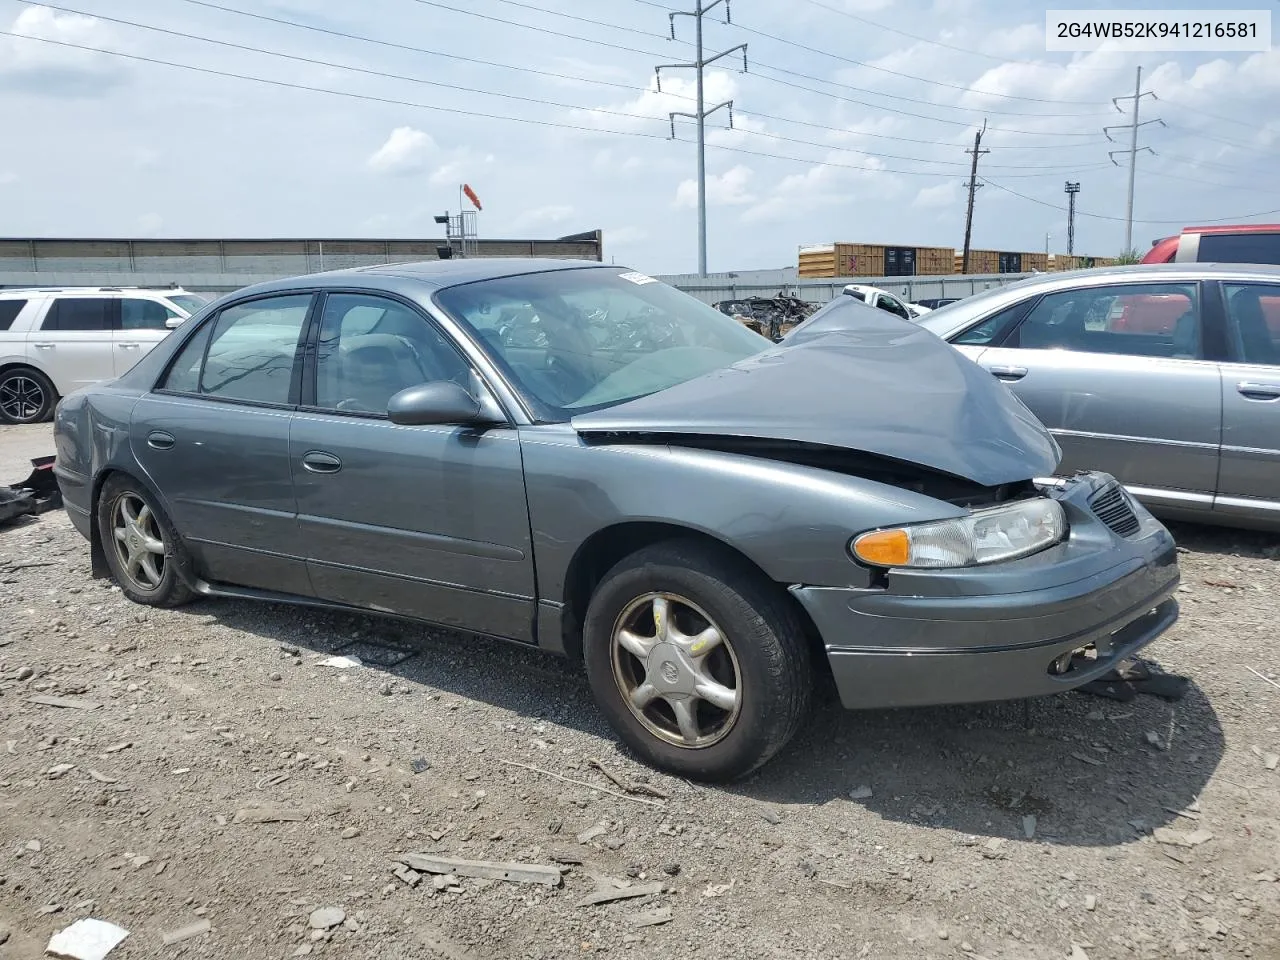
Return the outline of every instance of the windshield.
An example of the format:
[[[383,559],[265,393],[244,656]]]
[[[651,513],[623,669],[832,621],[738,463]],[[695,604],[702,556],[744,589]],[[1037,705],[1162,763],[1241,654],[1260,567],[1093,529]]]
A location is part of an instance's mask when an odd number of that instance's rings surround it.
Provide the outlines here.
[[[204,307],[209,302],[207,299],[195,294],[170,294],[165,298],[189,314],[194,314]]]
[[[538,420],[563,422],[578,414],[649,395],[725,367],[772,346],[771,342],[729,317],[686,294],[642,274],[601,268],[561,270],[501,278],[447,288],[436,295],[438,305],[472,332],[534,408]]]

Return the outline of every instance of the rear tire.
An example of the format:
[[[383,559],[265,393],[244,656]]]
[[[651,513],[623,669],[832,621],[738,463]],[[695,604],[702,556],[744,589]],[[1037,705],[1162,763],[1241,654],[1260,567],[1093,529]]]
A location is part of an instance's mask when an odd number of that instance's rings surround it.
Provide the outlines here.
[[[768,761],[793,737],[808,711],[814,684],[809,651],[800,619],[782,589],[729,550],[689,539],[648,546],[621,561],[606,575],[591,597],[584,623],[584,655],[590,686],[600,709],[624,741],[647,762],[670,773],[703,781],[724,782],[742,778]]]
[[[50,380],[38,370],[28,367],[15,367],[0,373],[0,423],[11,424],[23,424],[43,422],[51,417],[58,400],[56,389]]]
[[[150,492],[135,480],[123,474],[113,474],[104,484],[98,500],[96,521],[103,552],[114,579],[128,598],[136,603],[159,607],[175,607],[188,602],[196,596],[179,577],[179,567],[191,568],[182,540]]]

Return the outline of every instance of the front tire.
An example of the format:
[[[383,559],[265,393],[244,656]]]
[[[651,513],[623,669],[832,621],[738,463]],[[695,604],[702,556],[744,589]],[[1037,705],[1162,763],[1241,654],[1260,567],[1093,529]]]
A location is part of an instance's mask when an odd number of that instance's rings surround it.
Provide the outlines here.
[[[99,496],[96,519],[102,548],[112,575],[124,594],[135,603],[159,607],[175,607],[190,601],[195,595],[179,577],[179,566],[189,566],[185,549],[171,523],[148,490],[136,481],[122,474],[115,474],[107,479]]]
[[[650,764],[674,774],[704,781],[723,782],[742,778],[768,761],[792,738],[808,711],[813,682],[809,651],[800,619],[780,588],[730,551],[696,541],[670,541],[645,548],[619,562],[604,578],[590,600],[584,624],[584,655],[590,685],[599,707],[625,742]]]
[[[56,389],[50,380],[40,371],[27,367],[16,367],[0,373],[0,423],[13,424],[40,423],[50,418],[58,400]]]

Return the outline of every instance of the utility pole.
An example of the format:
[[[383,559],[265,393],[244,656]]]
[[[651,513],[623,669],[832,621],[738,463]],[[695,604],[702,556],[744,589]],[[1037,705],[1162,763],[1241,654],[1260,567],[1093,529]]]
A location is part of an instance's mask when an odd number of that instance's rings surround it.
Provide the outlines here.
[[[1076,197],[1082,187],[1079,182],[1066,181],[1064,189],[1068,196],[1068,204],[1067,251],[1068,256],[1072,256],[1074,252],[1074,228]]]
[[[968,190],[967,210],[965,227],[962,266],[962,273],[968,274],[970,263],[971,231],[974,207],[975,191],[983,185],[977,180],[977,169],[979,156],[991,152],[987,149],[981,148],[981,139],[986,130],[987,124],[985,118],[982,128],[975,133],[973,150],[965,150],[966,153],[972,154],[971,177],[967,184]]]
[[[1124,253],[1132,250],[1133,205],[1137,154],[1143,149],[1154,154],[1150,147],[1139,148],[1137,142],[1139,128],[1151,123],[1165,125],[1163,119],[1155,118],[1139,123],[1139,111],[1141,100],[1145,97],[1150,97],[1154,100],[1158,99],[1154,93],[1149,91],[1144,92],[1141,88],[1142,67],[1138,66],[1136,74],[1135,93],[1131,96],[1113,97],[1113,104],[1120,113],[1124,112],[1119,103],[1122,100],[1133,100],[1132,117],[1129,127],[1130,131],[1130,147],[1126,150],[1109,151],[1109,157],[1114,164],[1119,166],[1115,159],[1115,153],[1129,153],[1129,169]],[[1109,131],[1125,128],[1122,126],[1103,127],[1104,134],[1110,142],[1114,142]]]
[[[671,39],[675,39],[675,16],[685,16],[693,18],[695,25],[696,60],[690,63],[664,64],[655,67],[657,90],[661,93],[661,69],[692,69],[696,71],[696,112],[670,112],[671,138],[675,140],[675,117],[680,116],[695,120],[697,128],[697,180],[699,259],[699,276],[707,276],[707,230],[705,152],[705,119],[721,108],[727,109],[729,127],[733,128],[732,115],[733,101],[729,100],[706,109],[704,97],[704,68],[722,58],[741,51],[743,62],[743,72],[747,71],[747,44],[743,43],[709,57],[704,56],[703,21],[705,15],[721,3],[725,5],[725,23],[731,23],[729,0],[713,0],[709,3],[699,0],[695,0],[696,4],[694,11],[669,12]]]

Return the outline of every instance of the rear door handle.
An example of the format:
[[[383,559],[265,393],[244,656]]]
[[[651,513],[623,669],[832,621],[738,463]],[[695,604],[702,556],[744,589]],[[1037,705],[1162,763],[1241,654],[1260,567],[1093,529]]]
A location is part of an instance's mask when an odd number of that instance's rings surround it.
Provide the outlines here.
[[[140,344],[136,342],[128,342],[124,343],[119,343],[118,346],[123,349],[136,349],[140,347]]]
[[[987,368],[991,374],[997,378],[1007,382],[1012,382],[1020,380],[1026,376],[1028,372],[1027,368],[1015,366],[993,365]]]
[[[328,474],[339,472],[342,465],[340,459],[334,455],[318,451],[306,453],[302,459],[303,468],[313,473]]]
[[[34,347],[40,349],[54,349],[56,344],[49,342],[38,342],[33,344]]]
[[[177,440],[171,434],[161,431],[154,431],[147,435],[147,444],[151,447],[158,450],[167,450],[173,448]]]
[[[1266,401],[1272,401],[1280,399],[1280,384],[1261,383],[1242,381],[1237,384],[1237,389],[1240,394],[1251,400]]]

